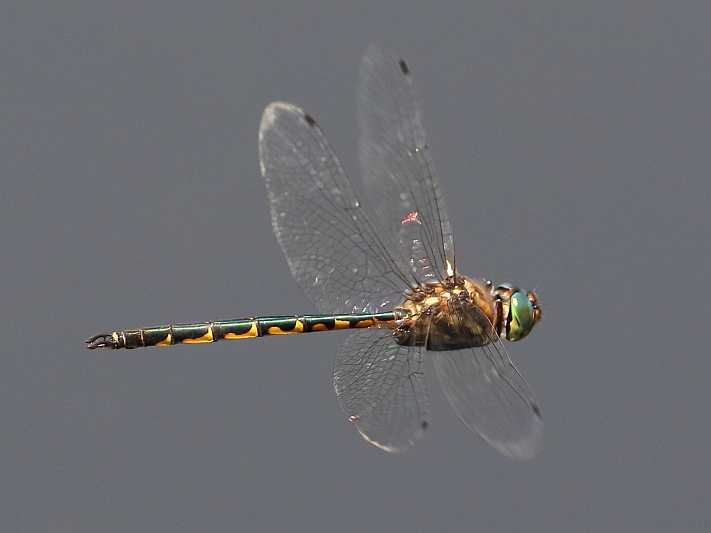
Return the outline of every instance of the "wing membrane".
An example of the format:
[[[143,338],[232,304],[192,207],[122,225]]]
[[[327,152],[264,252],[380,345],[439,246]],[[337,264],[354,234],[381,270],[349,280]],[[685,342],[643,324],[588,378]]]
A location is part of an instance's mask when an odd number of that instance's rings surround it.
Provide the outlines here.
[[[433,352],[434,365],[446,397],[460,420],[471,430],[475,432],[500,452],[515,459],[528,459],[539,453],[543,443],[543,423],[540,412],[529,385],[514,365],[499,338],[493,338],[491,343],[479,348],[442,352]]]
[[[334,367],[334,386],[343,411],[356,426],[366,441],[388,452],[399,452],[409,448],[423,434],[429,423],[429,403],[423,371],[423,349],[419,347],[403,346],[396,344],[389,329],[372,328],[350,334],[338,353]]]
[[[409,259],[412,270],[421,282],[444,279],[449,270],[448,264],[454,266],[454,248],[451,226],[431,157],[422,121],[422,107],[414,86],[409,68],[404,61],[376,46],[370,46],[366,52],[361,65],[357,104],[360,138],[359,153],[366,189],[384,228],[393,242],[398,243],[401,253]]]
[[[259,141],[261,170],[266,182],[274,232],[287,260],[293,276],[321,312],[377,311],[393,307],[401,302],[403,293],[414,281],[406,263],[397,253],[392,244],[375,229],[373,218],[360,203],[342,167],[315,121],[295,105],[275,101],[265,109],[260,126]]]

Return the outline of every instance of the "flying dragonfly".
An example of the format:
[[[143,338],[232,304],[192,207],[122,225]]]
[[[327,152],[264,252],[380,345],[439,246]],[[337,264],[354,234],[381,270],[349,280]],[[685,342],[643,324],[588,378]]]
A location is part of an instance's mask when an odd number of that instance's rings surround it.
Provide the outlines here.
[[[404,451],[423,435],[430,422],[429,404],[424,372],[426,358],[431,358],[446,398],[460,420],[501,453],[516,459],[532,458],[543,446],[542,416],[529,385],[513,363],[502,340],[517,341],[526,337],[542,316],[536,293],[508,284],[497,284],[461,274],[456,263],[452,229],[423,127],[422,109],[407,62],[377,46],[370,46],[361,63],[357,96],[357,114],[360,131],[359,154],[368,204],[362,203],[316,120],[294,104],[274,101],[265,108],[259,130],[260,167],[267,191],[273,229],[293,276],[321,314],[259,317],[122,330],[96,335],[87,340],[87,348],[131,348],[209,343],[221,340],[351,329],[336,357],[332,380],[342,409],[366,441],[388,452]]]

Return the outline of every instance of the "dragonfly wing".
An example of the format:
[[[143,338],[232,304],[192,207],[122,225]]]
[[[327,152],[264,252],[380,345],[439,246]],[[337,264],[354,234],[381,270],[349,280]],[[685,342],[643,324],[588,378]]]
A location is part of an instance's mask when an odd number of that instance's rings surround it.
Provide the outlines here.
[[[402,301],[404,291],[415,283],[405,263],[397,255],[393,245],[376,229],[374,219],[360,203],[341,165],[314,119],[292,104],[274,101],[264,111],[260,127],[259,142],[261,171],[266,183],[274,232],[287,260],[293,276],[321,312],[375,312],[393,307]]]
[[[359,156],[366,188],[382,226],[389,234],[391,240],[399,245],[401,254],[406,258],[420,282],[443,280],[454,265],[454,246],[451,226],[426,139],[420,101],[415,89],[409,67],[404,61],[376,46],[370,46],[366,52],[361,64],[357,97],[357,112],[360,131]]]
[[[460,420],[471,430],[477,433],[501,453],[515,459],[529,459],[539,452],[543,444],[543,423],[540,411],[528,384],[511,360],[498,336],[493,331],[492,342],[484,346],[465,350],[432,352],[435,368],[446,397]]]
[[[398,345],[393,338],[393,332],[388,329],[371,328],[350,334],[338,353],[334,367],[334,385],[342,409],[357,428],[366,441],[388,452],[406,451],[424,433],[429,423],[429,401],[424,376],[422,348]]]

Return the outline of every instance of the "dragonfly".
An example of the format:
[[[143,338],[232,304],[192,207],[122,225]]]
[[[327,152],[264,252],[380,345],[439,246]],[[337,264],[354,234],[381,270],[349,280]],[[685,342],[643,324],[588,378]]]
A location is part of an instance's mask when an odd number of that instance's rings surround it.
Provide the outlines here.
[[[357,93],[357,117],[360,132],[358,154],[362,169],[363,203],[314,117],[293,104],[279,101],[270,103],[263,112],[259,132],[260,167],[267,191],[273,229],[294,278],[314,304],[319,314],[257,317],[120,330],[96,335],[86,341],[88,348],[129,348],[211,343],[223,340],[351,329],[335,358],[332,381],[340,404],[347,418],[367,442],[390,453],[408,450],[429,428],[430,408],[425,376],[426,368],[434,368],[446,398],[461,422],[501,453],[515,459],[529,459],[540,451],[543,441],[543,420],[532,390],[511,359],[503,342],[525,339],[542,316],[536,292],[461,274],[456,263],[452,227],[425,133],[422,108],[409,65],[397,55],[375,44],[368,48],[361,63]]]

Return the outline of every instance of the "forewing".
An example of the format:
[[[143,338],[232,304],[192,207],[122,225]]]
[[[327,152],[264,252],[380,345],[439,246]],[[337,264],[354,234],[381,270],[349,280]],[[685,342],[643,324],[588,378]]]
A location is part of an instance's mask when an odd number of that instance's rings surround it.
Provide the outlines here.
[[[501,453],[515,459],[530,459],[539,452],[543,444],[543,423],[540,412],[529,385],[513,364],[500,339],[496,337],[490,344],[477,348],[452,351],[430,352],[445,395],[460,420],[471,430],[477,433]]]
[[[401,346],[396,343],[391,330],[384,328],[371,328],[350,334],[338,353],[334,367],[334,385],[341,407],[348,418],[357,428],[366,441],[388,452],[399,452],[409,448],[425,431],[429,423],[429,403],[423,368],[423,351],[422,347]]]
[[[259,142],[261,170],[266,183],[274,232],[287,260],[293,276],[321,312],[378,311],[393,307],[402,301],[404,291],[414,283],[405,263],[394,254],[393,246],[378,233],[374,220],[359,202],[352,187],[339,162],[314,119],[292,104],[274,101],[264,111],[260,127]]]
[[[454,248],[451,226],[426,139],[422,118],[422,108],[414,86],[409,67],[404,61],[376,46],[370,46],[362,60],[357,98],[357,111],[360,130],[359,155],[366,189],[383,227],[409,262],[419,281],[442,280],[449,272],[449,265],[454,266]]]

